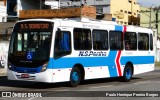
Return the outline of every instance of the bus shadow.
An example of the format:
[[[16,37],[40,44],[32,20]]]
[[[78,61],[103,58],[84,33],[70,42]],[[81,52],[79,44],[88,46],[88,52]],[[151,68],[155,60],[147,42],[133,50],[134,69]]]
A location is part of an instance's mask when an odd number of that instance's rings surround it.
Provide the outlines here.
[[[50,83],[34,82],[18,81],[8,80],[6,76],[0,76],[0,86],[9,87],[21,88],[26,89],[24,88],[28,89],[26,88],[31,89],[49,89],[54,88],[54,89],[58,88],[62,88],[71,87],[69,84],[69,82],[64,82],[54,83]],[[107,83],[105,84],[121,84],[119,83],[123,84],[125,83],[126,85],[126,82],[121,81],[120,78],[104,78],[102,79],[96,79],[86,80],[81,82],[80,86],[89,85],[103,84]],[[133,77],[131,81],[130,82],[139,80],[140,79],[142,78]]]

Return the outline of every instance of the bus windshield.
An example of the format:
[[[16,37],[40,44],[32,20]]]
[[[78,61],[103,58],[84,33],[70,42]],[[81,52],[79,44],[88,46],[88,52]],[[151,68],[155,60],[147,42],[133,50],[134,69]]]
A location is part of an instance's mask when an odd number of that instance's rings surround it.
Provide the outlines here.
[[[20,22],[22,23],[17,23],[14,28],[11,39],[10,45],[8,58],[9,62],[10,62],[15,65],[18,66],[33,67],[37,67],[46,62],[49,60],[50,51],[51,39],[52,34],[53,24],[48,22]]]

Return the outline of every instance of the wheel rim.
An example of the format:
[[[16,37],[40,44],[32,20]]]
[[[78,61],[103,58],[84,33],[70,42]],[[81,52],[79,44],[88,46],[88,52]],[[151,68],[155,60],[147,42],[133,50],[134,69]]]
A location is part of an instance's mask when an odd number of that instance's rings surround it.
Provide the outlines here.
[[[131,74],[131,69],[129,68],[127,68],[126,73],[126,78],[129,79],[131,78],[132,72]]]
[[[72,79],[74,82],[78,82],[79,78],[79,76],[77,72],[73,72],[72,75]]]

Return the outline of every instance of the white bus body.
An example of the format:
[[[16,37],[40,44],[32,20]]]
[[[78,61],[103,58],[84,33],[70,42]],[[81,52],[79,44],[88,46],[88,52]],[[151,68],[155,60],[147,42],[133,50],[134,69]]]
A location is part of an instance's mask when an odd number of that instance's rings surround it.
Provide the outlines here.
[[[119,25],[115,22],[96,20],[92,20],[85,18],[79,19],[74,18],[72,19],[34,19],[19,21],[15,26],[12,35],[9,52],[8,59],[8,80],[19,80],[28,81],[45,82],[52,83],[70,81],[72,86],[77,86],[80,82],[80,80],[94,79],[98,78],[121,77],[126,81],[129,81],[133,75],[139,74],[155,70],[154,69],[154,56],[152,30],[145,28],[138,27],[134,26],[125,26]],[[49,54],[48,58],[44,62],[41,58],[38,63],[34,58],[35,50],[31,50],[37,48],[36,46],[31,49],[30,50],[32,42],[30,43],[27,41],[32,41],[31,37],[40,38],[36,41],[43,41],[41,38],[41,34],[46,40],[47,37],[51,37],[50,41]],[[126,45],[125,42],[129,42],[131,49],[129,50],[125,49]],[[86,48],[85,45],[81,43],[87,40],[89,43]],[[47,31],[47,25],[49,23],[50,31]],[[57,52],[56,45],[61,47]],[[21,33],[25,35],[13,35]],[[16,42],[16,37],[18,41],[22,40],[22,42]],[[31,55],[31,59],[26,58]],[[37,64],[42,61],[44,63]],[[41,42],[37,43],[41,45]],[[64,42],[59,42],[62,40]],[[14,46],[17,44],[19,46]],[[39,56],[42,52],[38,54]],[[19,59],[22,57],[24,59]],[[40,37],[37,35],[40,34]],[[45,24],[42,23],[45,22]]]

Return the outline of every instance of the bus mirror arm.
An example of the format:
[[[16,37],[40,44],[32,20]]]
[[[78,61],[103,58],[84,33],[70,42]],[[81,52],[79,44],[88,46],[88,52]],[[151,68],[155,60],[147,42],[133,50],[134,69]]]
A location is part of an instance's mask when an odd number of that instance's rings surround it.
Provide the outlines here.
[[[57,28],[57,33],[61,33],[61,29],[59,28]]]

